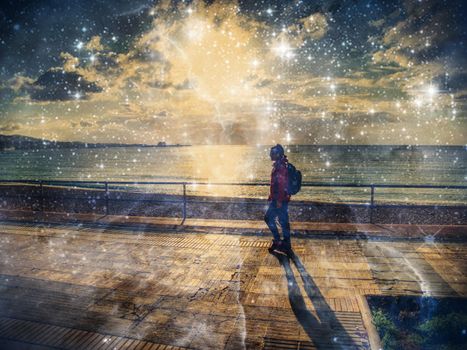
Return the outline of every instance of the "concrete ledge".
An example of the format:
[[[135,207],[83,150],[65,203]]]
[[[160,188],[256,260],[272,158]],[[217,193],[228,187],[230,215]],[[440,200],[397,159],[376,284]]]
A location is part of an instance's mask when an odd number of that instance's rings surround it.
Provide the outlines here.
[[[38,211],[109,215],[159,217],[181,217],[185,201],[186,217],[213,219],[250,220],[262,220],[268,202],[263,198],[237,198],[233,197],[180,195],[126,191],[115,189],[110,190],[107,197],[104,189],[51,186],[30,186],[9,184],[8,186],[0,186],[1,209],[14,210],[34,210]],[[349,203],[339,201],[312,201],[293,198],[289,214],[292,221],[304,222],[313,221],[323,223],[357,223],[404,224],[467,225],[467,205],[463,203],[424,203],[386,202],[377,200],[371,207],[369,201]]]
[[[367,301],[365,295],[357,295],[357,301],[359,305],[361,311],[362,319],[368,335],[368,339],[370,344],[371,350],[381,350],[382,348],[381,344],[381,340],[378,333],[376,328],[372,321],[372,317],[370,309]]]

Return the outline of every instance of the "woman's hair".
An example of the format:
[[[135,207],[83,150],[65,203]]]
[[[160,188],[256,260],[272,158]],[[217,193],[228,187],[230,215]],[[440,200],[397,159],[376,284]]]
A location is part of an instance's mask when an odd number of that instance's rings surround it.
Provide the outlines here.
[[[276,152],[280,154],[281,156],[284,155],[284,148],[279,144],[274,145],[276,146],[271,147],[271,152]]]

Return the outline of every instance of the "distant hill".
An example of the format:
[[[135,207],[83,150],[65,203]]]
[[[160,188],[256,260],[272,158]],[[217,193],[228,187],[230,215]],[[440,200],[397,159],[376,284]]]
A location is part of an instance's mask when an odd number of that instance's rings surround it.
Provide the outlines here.
[[[177,147],[188,146],[177,144],[173,145],[169,145],[164,142],[160,142],[157,144],[132,144],[110,143],[89,143],[74,141],[53,141],[19,135],[0,135],[0,150],[17,149],[59,149],[82,148],[97,148],[120,147]]]

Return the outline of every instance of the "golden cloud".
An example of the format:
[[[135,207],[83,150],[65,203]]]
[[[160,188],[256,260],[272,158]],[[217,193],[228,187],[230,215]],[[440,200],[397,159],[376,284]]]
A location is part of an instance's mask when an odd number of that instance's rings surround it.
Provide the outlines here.
[[[77,74],[86,81],[96,83],[103,91],[90,93],[88,100],[56,101],[26,101],[28,110],[43,114],[61,116],[65,121],[50,121],[46,128],[57,128],[51,132],[66,138],[94,137],[100,140],[157,141],[163,139],[181,143],[266,143],[283,140],[289,132],[295,134],[291,141],[308,143],[319,131],[332,130],[346,138],[362,136],[358,128],[368,124],[412,123],[423,115],[424,110],[414,104],[423,93],[424,86],[435,76],[442,74],[445,68],[441,63],[433,61],[419,63],[416,55],[426,49],[426,37],[414,31],[410,19],[395,20],[402,14],[396,13],[371,23],[372,28],[382,33],[371,37],[378,49],[362,54],[355,67],[333,77],[332,72],[316,69],[311,73],[310,64],[300,51],[309,44],[327,40],[333,24],[328,14],[315,12],[282,28],[256,19],[240,11],[237,2],[215,2],[209,5],[201,1],[175,5],[168,0],[154,7],[154,19],[150,29],[135,39],[126,53],[113,53],[102,37],[94,36],[84,45],[80,54],[61,53],[63,71]],[[447,94],[440,94],[429,107],[440,113],[450,107],[452,102]],[[33,81],[23,80],[9,83],[17,91]],[[433,45],[446,38],[446,34],[438,36],[428,33]],[[348,119],[349,132],[344,132],[345,127],[337,116]],[[71,122],[76,127],[66,131]],[[406,51],[413,47],[414,55]],[[24,121],[31,114],[23,114]],[[409,17],[417,15],[411,11]],[[33,130],[33,126],[22,126]]]

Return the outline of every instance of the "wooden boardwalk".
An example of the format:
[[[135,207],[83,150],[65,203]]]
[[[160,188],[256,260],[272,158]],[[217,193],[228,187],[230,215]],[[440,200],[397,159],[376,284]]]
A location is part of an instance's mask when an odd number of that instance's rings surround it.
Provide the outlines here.
[[[152,233],[100,227],[50,226],[38,224],[0,223],[0,344],[22,344],[23,348],[40,349],[219,349],[331,349],[370,348],[362,296],[369,294],[402,295],[467,296],[467,245],[463,243],[440,243],[378,240],[296,238],[293,242],[295,255],[291,259],[272,255],[267,250],[271,240],[265,237],[207,233],[164,231]]]

